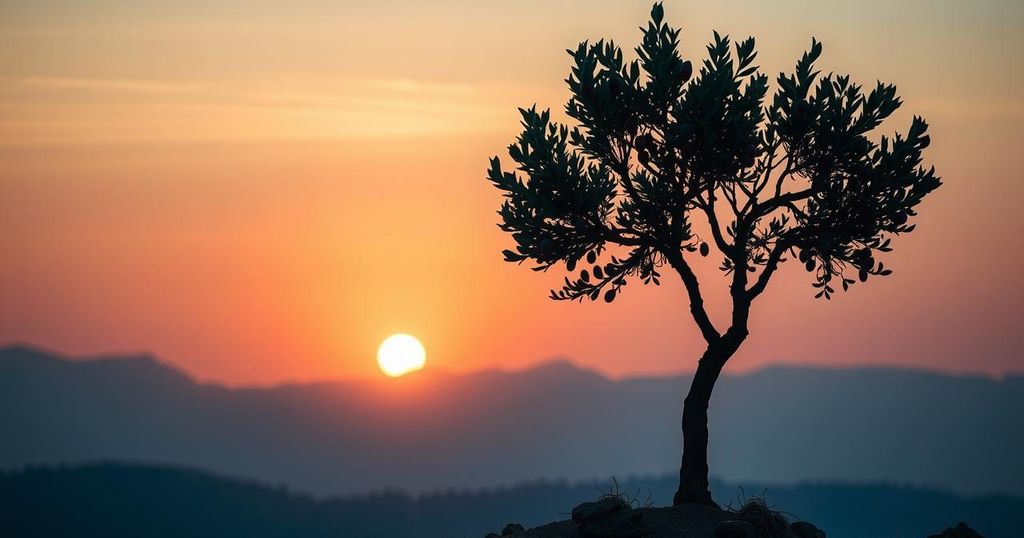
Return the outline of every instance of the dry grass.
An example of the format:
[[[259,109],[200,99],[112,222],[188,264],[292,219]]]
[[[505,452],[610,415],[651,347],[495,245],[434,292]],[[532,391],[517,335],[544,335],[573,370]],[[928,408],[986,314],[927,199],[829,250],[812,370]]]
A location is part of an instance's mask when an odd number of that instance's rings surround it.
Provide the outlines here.
[[[761,537],[768,538],[785,538],[791,535],[789,531],[789,514],[774,510],[768,505],[764,491],[759,495],[754,495],[747,497],[741,488],[741,493],[737,498],[739,508],[734,508],[731,502],[725,509],[736,515],[738,519],[746,521],[754,525]]]
[[[640,488],[634,493],[622,490],[621,486],[615,477],[612,477],[612,484],[607,492],[598,488],[599,496],[597,500],[616,499],[626,506],[633,509],[648,508],[653,505],[653,493],[649,491],[646,497],[643,497]]]

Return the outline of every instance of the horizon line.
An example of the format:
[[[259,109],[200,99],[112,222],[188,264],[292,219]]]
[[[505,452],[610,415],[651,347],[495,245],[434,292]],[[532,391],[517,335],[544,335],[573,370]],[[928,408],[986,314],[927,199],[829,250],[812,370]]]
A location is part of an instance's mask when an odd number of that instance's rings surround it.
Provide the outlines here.
[[[149,351],[107,351],[95,353],[74,354],[57,351],[49,347],[23,341],[0,342],[0,353],[22,350],[67,362],[82,363],[112,361],[135,361],[148,360],[180,374],[196,385],[216,386],[231,390],[262,389],[344,383],[394,384],[421,378],[425,375],[457,377],[491,374],[520,375],[559,365],[565,365],[579,372],[593,375],[614,383],[638,380],[660,379],[693,376],[692,369],[684,369],[660,372],[637,372],[615,375],[566,356],[555,355],[518,368],[507,368],[494,364],[474,369],[454,369],[430,366],[398,378],[387,378],[370,375],[328,376],[317,378],[284,378],[268,382],[233,382],[221,378],[197,376],[184,367],[162,358],[160,354]],[[806,370],[841,372],[880,370],[908,372],[965,378],[980,378],[1000,382],[1009,378],[1024,377],[1024,370],[1008,370],[998,374],[977,370],[958,370],[909,364],[889,364],[878,361],[870,362],[847,362],[823,365],[805,361],[788,361],[784,359],[775,359],[753,367],[723,371],[723,376],[738,377],[754,375],[775,369]]]

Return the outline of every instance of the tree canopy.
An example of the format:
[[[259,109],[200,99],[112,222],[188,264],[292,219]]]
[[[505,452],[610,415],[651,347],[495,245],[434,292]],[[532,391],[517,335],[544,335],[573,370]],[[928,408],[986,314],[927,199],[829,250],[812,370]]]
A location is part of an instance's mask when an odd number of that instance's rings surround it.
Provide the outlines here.
[[[879,82],[868,90],[843,75],[821,73],[816,66],[823,47],[814,39],[791,73],[778,75],[771,96],[768,78],[757,66],[754,38],[735,42],[716,32],[698,69],[680,53],[680,30],[665,24],[662,4],[655,4],[634,59],[626,60],[622,49],[613,41],[584,42],[571,51],[572,69],[566,81],[572,94],[564,110],[576,125],[554,123],[548,110],[521,108],[522,132],[507,150],[515,169],[505,169],[497,156],[491,160],[488,178],[504,194],[499,227],[512,235],[516,247],[502,252],[508,262],[529,262],[536,271],[563,264],[569,275],[550,295],[555,300],[615,299],[629,280],[658,285],[665,265],[676,271],[684,283],[696,323],[709,342],[721,335],[706,313],[691,259],[718,251],[734,304],[733,323],[744,322],[749,303],[762,293],[779,265],[796,256],[811,275],[814,296],[827,299],[859,282],[892,273],[876,256],[890,250],[892,237],[914,230],[910,220],[923,197],[941,184],[933,169],[922,165],[922,153],[930,143],[925,120],[915,116],[903,135],[872,137],[873,131],[902,105],[894,86]]]

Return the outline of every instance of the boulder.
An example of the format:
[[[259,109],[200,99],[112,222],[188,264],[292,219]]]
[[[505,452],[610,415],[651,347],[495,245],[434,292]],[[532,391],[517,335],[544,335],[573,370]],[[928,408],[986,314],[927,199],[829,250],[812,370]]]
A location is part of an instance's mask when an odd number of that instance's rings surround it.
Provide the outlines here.
[[[971,528],[964,522],[961,522],[954,527],[948,528],[939,534],[929,536],[928,538],[983,538],[980,534]]]
[[[494,533],[488,533],[484,538],[501,538],[509,536],[513,536],[520,533],[526,532],[526,529],[521,524],[515,523],[509,523],[503,529],[500,534]]]
[[[574,508],[571,517],[581,538],[638,538],[644,535],[645,528],[642,513],[634,509],[623,499],[613,496],[608,496],[597,501],[583,503]]]
[[[738,520],[728,520],[722,522],[717,525],[714,531],[714,538],[756,538],[757,534],[755,527],[749,522]]]
[[[571,519],[578,524],[586,520],[599,518],[611,513],[624,510],[630,510],[631,508],[627,502],[619,497],[609,496],[593,502],[585,502],[573,508],[571,515]]]
[[[819,529],[811,523],[803,521],[798,521],[791,524],[790,527],[794,535],[798,538],[826,538],[825,532]]]

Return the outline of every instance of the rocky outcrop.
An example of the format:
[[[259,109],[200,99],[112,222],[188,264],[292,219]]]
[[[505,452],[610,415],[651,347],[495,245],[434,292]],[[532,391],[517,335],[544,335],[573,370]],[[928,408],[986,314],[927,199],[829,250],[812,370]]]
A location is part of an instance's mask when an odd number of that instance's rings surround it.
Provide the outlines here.
[[[738,520],[729,520],[719,523],[714,532],[714,538],[758,538],[756,529],[753,524],[746,521]]]
[[[500,534],[490,533],[485,536],[485,538],[499,538],[513,536],[526,532],[526,529],[520,523],[509,523],[504,528]]]
[[[796,538],[826,538],[825,532],[819,529],[811,523],[803,521],[798,521],[790,524],[790,530]]]
[[[947,528],[941,533],[929,536],[928,538],[983,538],[980,534],[971,528],[964,522],[961,522],[954,527]]]
[[[517,538],[678,538],[682,536],[706,538],[826,538],[826,533],[811,523],[804,521],[789,522],[779,513],[759,504],[754,511],[749,505],[737,510],[724,510],[700,504],[687,504],[670,507],[647,507],[635,508],[625,497],[609,495],[592,502],[582,503],[573,509],[569,520],[555,522],[529,530],[515,524],[507,525],[501,534],[488,534],[486,538],[502,538],[507,536]],[[959,524],[927,538],[984,538],[965,523]]]
[[[573,509],[571,516],[580,538],[638,538],[645,535],[645,529],[643,513],[633,508],[630,504],[620,497],[616,496],[605,496],[597,501],[582,503]]]

